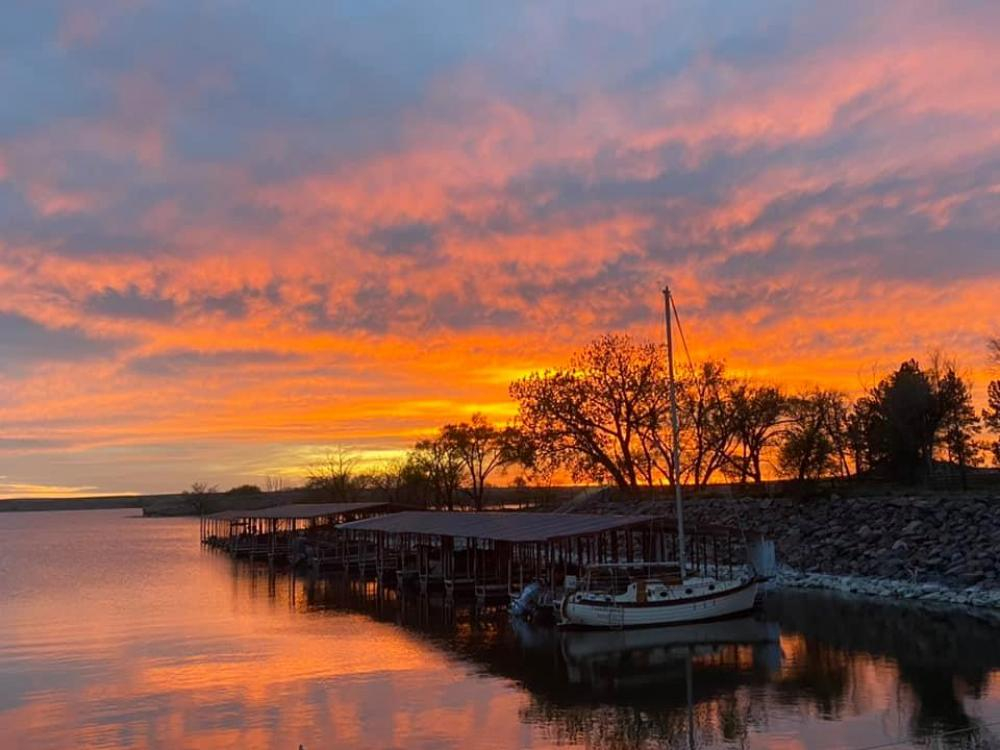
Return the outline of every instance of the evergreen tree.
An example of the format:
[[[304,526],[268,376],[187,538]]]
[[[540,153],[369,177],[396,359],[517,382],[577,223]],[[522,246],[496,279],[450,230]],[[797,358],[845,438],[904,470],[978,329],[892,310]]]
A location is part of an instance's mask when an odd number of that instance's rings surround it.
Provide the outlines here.
[[[941,421],[937,395],[932,381],[915,360],[909,360],[880,382],[866,397],[859,399],[854,412],[855,428],[862,436],[866,446],[863,452],[872,467],[883,469],[891,478],[910,483],[915,482],[923,472],[929,474],[935,441]]]
[[[987,391],[988,395],[988,406],[982,413],[983,422],[994,434],[994,439],[988,446],[996,465],[1000,467],[1000,380],[995,380],[989,383]]]
[[[936,394],[941,433],[938,440],[945,451],[949,462],[958,464],[963,489],[967,487],[967,476],[966,467],[979,464],[978,448],[974,439],[980,430],[980,420],[973,405],[970,385],[956,373],[955,368],[950,365],[936,383]]]

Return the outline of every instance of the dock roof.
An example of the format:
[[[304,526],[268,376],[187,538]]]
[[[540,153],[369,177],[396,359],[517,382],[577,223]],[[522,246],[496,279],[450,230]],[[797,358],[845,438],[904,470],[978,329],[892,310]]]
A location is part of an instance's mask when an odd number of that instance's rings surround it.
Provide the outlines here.
[[[213,514],[209,517],[223,520],[248,519],[278,519],[282,520],[303,519],[308,519],[356,513],[366,511],[374,511],[389,507],[389,503],[379,502],[356,502],[354,503],[308,503],[288,504],[253,510],[228,510]]]
[[[645,524],[658,520],[658,516],[580,514],[570,513],[423,511],[407,511],[383,516],[340,524],[338,529],[486,539],[511,542],[544,542],[571,537],[588,535]]]

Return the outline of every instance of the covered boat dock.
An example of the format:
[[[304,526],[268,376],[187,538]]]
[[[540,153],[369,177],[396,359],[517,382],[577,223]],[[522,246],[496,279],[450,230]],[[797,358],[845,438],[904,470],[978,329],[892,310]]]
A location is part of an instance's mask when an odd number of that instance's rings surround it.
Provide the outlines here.
[[[437,587],[450,596],[474,592],[478,599],[516,594],[533,580],[545,580],[554,590],[564,587],[568,577],[579,575],[588,566],[601,564],[636,567],[677,561],[676,528],[672,522],[659,516],[560,513],[405,511],[340,524],[338,528],[350,543],[375,550],[374,571],[378,579],[389,584],[393,577],[399,586],[415,583],[425,593]],[[689,564],[703,571],[739,564],[733,553],[744,549],[733,529],[697,528],[688,530]]]
[[[344,544],[345,538],[337,532],[337,525],[392,512],[391,504],[383,502],[355,503],[308,503],[284,505],[255,510],[229,510],[206,516],[201,519],[200,533],[202,544],[226,550],[231,556],[261,557],[273,562],[295,563],[307,559],[314,564],[336,562],[344,566],[359,563],[359,557],[366,556],[366,550]]]

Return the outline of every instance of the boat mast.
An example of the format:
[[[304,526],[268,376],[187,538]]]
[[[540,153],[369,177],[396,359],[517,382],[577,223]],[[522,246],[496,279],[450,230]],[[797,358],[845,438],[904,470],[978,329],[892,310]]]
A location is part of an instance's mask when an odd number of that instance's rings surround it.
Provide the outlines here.
[[[663,290],[665,309],[665,318],[670,404],[671,408],[673,468],[673,481],[675,496],[678,540],[678,558],[680,569],[681,582],[683,583],[686,576],[686,561],[680,465],[680,452],[679,437],[680,431],[677,405],[673,355],[671,312],[672,300],[669,287],[665,286]]]

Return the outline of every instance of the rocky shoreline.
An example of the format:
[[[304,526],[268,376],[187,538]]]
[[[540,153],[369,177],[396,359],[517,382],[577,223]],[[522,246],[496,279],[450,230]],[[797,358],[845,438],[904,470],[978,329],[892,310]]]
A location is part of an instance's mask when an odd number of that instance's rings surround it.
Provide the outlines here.
[[[779,587],[828,590],[843,593],[913,601],[929,605],[947,605],[990,610],[995,612],[994,618],[1000,623],[1000,589],[971,586],[961,589],[941,584],[908,582],[891,579],[833,575],[814,573],[804,573],[782,566],[771,583]]]
[[[1000,609],[1000,493],[931,493],[850,498],[837,496],[809,499],[766,498],[695,498],[685,502],[685,519],[691,526],[717,524],[756,530],[775,542],[779,571],[775,579],[777,585],[799,588],[820,588],[860,594],[928,602]],[[565,509],[580,512],[673,514],[672,501],[628,498],[607,489],[573,501]]]

